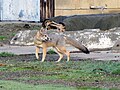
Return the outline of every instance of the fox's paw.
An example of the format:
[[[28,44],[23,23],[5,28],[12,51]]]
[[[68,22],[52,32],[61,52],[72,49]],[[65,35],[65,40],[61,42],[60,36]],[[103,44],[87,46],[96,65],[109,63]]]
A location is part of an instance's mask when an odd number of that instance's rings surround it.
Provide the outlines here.
[[[41,60],[40,62],[45,62]]]
[[[65,61],[68,62],[69,62],[69,60]]]
[[[36,58],[36,60],[39,60],[39,58]]]
[[[55,61],[57,63],[61,61]]]

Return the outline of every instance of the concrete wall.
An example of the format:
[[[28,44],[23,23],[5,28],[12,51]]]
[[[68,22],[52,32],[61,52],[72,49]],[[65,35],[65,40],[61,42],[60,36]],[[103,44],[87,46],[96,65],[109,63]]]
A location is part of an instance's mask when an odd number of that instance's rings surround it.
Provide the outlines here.
[[[94,14],[109,13],[120,13],[120,0],[55,0],[55,16],[64,15],[68,15],[83,14]],[[108,8],[106,9],[105,10],[104,8],[103,13],[101,9],[90,9],[90,6],[95,6],[93,7],[101,8],[101,6],[106,7]]]
[[[40,12],[39,14],[40,10],[40,0],[0,0],[0,8],[1,6],[0,11],[0,20],[14,20],[19,21],[17,20],[26,21],[40,21]]]
[[[92,50],[93,49],[104,49],[113,47],[113,50],[120,50],[120,28],[114,28],[106,32],[105,30],[105,32],[100,30],[101,29],[85,29],[82,31],[67,31],[62,34],[69,37],[70,37],[77,40],[79,42],[83,44],[88,47],[88,48]],[[20,31],[14,36],[10,42],[10,44],[17,45],[33,45],[34,43],[33,44],[34,37],[37,31],[38,30],[23,30],[25,31]],[[58,32],[48,31],[48,36],[49,34],[52,35],[54,34],[59,35],[59,33]]]

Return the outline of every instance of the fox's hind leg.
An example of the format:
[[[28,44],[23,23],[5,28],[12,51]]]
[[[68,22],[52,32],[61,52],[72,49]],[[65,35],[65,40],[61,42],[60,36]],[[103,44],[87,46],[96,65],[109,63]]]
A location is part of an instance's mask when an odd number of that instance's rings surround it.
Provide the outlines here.
[[[60,55],[60,57],[62,57],[62,58],[60,58],[58,59],[59,61],[58,62],[63,58],[63,54],[65,54],[67,56],[67,62],[70,60],[70,52],[66,50],[66,47],[63,46],[61,47],[61,46],[57,46],[57,50],[59,53],[58,54]],[[60,60],[59,59],[60,59]]]
[[[60,57],[59,58],[56,62],[60,62],[63,57],[63,54],[59,52],[57,52]]]
[[[63,52],[66,54],[67,58],[67,63],[70,59],[70,51],[65,51],[67,52]]]
[[[67,63],[70,59],[70,52],[66,50],[63,51],[63,52],[67,57]]]
[[[57,53],[60,57],[59,58],[56,62],[60,62],[63,57],[63,55],[59,49],[60,48],[54,47],[56,49]]]

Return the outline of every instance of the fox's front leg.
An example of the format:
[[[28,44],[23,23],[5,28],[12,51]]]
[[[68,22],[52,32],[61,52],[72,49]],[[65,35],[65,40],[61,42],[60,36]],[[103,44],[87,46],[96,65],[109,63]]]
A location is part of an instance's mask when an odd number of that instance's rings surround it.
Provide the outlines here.
[[[35,51],[36,59],[39,59],[39,55],[38,55],[40,48],[38,47],[36,47],[36,53]]]
[[[47,48],[45,47],[43,47],[43,53],[41,62],[44,62],[46,56],[47,50]]]

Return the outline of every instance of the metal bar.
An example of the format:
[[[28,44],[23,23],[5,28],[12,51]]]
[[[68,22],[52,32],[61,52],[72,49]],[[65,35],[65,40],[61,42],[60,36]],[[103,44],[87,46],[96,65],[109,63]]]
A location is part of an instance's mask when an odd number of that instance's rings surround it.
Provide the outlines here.
[[[2,0],[0,0],[0,21],[2,21]]]

